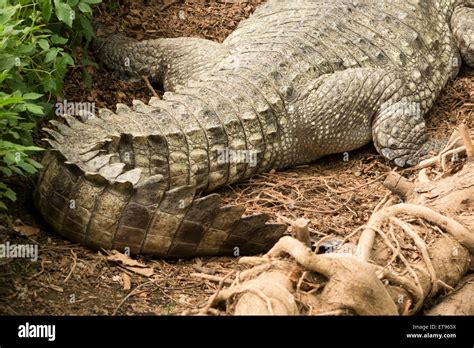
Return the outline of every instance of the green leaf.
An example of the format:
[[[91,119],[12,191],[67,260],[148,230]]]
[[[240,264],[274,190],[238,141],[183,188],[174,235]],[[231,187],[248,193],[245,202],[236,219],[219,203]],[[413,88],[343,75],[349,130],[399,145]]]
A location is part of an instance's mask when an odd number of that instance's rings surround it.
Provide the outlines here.
[[[50,46],[47,40],[43,39],[42,39],[38,41],[38,45],[44,50],[48,50],[50,47]]]
[[[35,100],[43,96],[42,94],[31,92],[23,94],[23,99],[28,100]]]
[[[96,63],[88,59],[84,58],[82,59],[81,60],[81,64],[84,66],[89,66],[93,67],[97,69],[99,68],[99,65]]]
[[[16,153],[12,152],[8,152],[3,158],[3,161],[9,166],[13,165],[13,164],[17,163],[17,158]]]
[[[94,33],[93,29],[89,20],[83,16],[80,16],[79,19],[82,29],[83,27],[85,38],[89,41],[95,36]]]
[[[17,114],[23,112],[27,111],[26,110],[25,104],[24,103],[21,103],[14,105],[15,106],[11,109]]]
[[[24,174],[21,170],[14,166],[10,166],[12,167],[9,167],[13,172],[19,175],[22,175],[23,177]]]
[[[40,2],[40,6],[43,18],[45,22],[49,22],[52,12],[52,7],[51,0],[41,0]]]
[[[91,4],[98,4],[102,2],[102,0],[82,0],[80,1],[86,3]]]
[[[70,27],[72,27],[72,23],[74,18],[75,18],[75,11],[73,11],[71,7],[66,3],[64,3],[59,0],[54,0],[55,10],[56,15],[59,20],[63,22]]]
[[[57,81],[50,78],[44,79],[46,80],[41,81],[42,86],[43,85],[46,92],[54,92],[58,89],[58,85]]]
[[[19,103],[23,101],[23,98],[20,96],[9,96],[5,98],[0,98],[0,107],[6,105]]]
[[[86,13],[92,15],[93,13],[91,8],[90,5],[84,2],[80,2],[78,7],[81,12]]]
[[[34,114],[43,115],[44,112],[42,107],[38,105],[30,103],[25,103],[25,106],[28,111]]]
[[[57,48],[53,47],[46,55],[44,62],[47,63],[52,61],[55,60],[56,57],[58,53],[59,52]]]
[[[14,121],[22,119],[22,117],[18,116],[18,113],[16,112],[12,112],[0,111],[0,120],[4,119],[5,120]]]
[[[65,65],[69,65],[73,66],[75,65],[74,61],[71,56],[67,53],[62,53],[63,62]]]
[[[44,113],[46,115],[50,114],[51,113],[53,109],[53,105],[52,103],[48,103],[40,101],[39,101],[36,103],[42,107],[43,107]]]
[[[50,39],[53,44],[55,44],[62,45],[67,43],[68,41],[68,39],[60,36],[56,34],[53,34]]]
[[[32,54],[35,50],[35,45],[33,44],[24,44],[16,48],[16,52],[23,54],[28,55]]]
[[[12,135],[14,139],[19,139],[20,137],[20,135],[18,134],[19,133],[12,130],[10,130],[9,133],[10,134]]]
[[[0,202],[0,209],[7,210],[7,206],[1,201]]]
[[[29,90],[30,89],[25,82],[20,79],[20,74],[18,74],[18,71],[13,71],[13,75],[12,78],[8,79],[8,84],[10,88],[10,89],[25,92]]]
[[[0,70],[4,70],[11,69],[16,65],[17,61],[16,57],[9,55],[9,57],[0,57]]]
[[[72,7],[74,7],[78,4],[79,0],[67,0],[67,4]]]
[[[1,194],[6,197],[13,202],[15,202],[17,198],[17,197],[16,193],[12,190],[11,189],[7,189],[6,191]]]
[[[33,166],[38,169],[39,169],[43,168],[42,164],[30,158],[27,158],[26,161]]]
[[[82,78],[84,83],[87,88],[91,88],[92,86],[92,80],[90,74],[85,70],[83,70],[82,73]]]
[[[12,170],[6,167],[0,167],[0,172],[1,172],[6,176],[11,176],[13,172],[12,171]]]
[[[30,174],[34,174],[38,171],[37,170],[35,167],[28,163],[24,162],[20,162],[16,165],[25,171],[26,172]]]
[[[22,147],[24,151],[32,151],[36,152],[40,151],[44,151],[44,149],[36,146],[24,146]]]
[[[7,6],[6,8],[2,8],[5,6],[2,6],[0,13],[0,26],[2,26],[3,28],[4,24],[5,24],[10,21],[10,20],[16,12],[20,7],[20,5],[16,5],[14,6]],[[3,0],[2,2],[0,4],[3,4]]]
[[[10,74],[9,70],[3,70],[0,74],[0,83],[4,81]]]
[[[20,122],[19,125],[22,129],[31,130],[34,128],[35,128],[36,124],[37,123],[31,122]]]

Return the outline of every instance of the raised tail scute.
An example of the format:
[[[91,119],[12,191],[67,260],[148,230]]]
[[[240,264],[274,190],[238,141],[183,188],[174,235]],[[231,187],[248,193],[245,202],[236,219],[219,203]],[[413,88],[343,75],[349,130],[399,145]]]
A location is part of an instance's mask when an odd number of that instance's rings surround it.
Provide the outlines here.
[[[243,216],[245,208],[237,206],[221,206],[221,197],[217,193],[200,197],[195,185],[171,187],[167,175],[150,173],[149,168],[133,167],[133,163],[123,163],[118,144],[126,137],[134,137],[114,128],[107,134],[107,123],[99,118],[90,123],[85,123],[68,116],[65,124],[55,121],[48,131],[52,138],[47,139],[52,148],[46,154],[43,160],[43,167],[34,196],[35,204],[48,224],[57,232],[72,241],[97,249],[115,249],[133,254],[145,254],[163,257],[186,257],[216,255],[243,255],[264,252],[271,248],[287,229],[284,225],[267,224],[269,217],[264,215]]]

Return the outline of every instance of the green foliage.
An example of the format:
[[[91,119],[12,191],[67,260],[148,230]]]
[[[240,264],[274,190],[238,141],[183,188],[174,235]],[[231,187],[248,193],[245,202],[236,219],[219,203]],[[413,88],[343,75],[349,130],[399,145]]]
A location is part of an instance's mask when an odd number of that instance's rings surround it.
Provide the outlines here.
[[[5,200],[15,201],[17,195],[3,182],[3,178],[13,175],[32,175],[42,166],[29,156],[43,149],[33,146],[33,136],[39,120],[52,114],[52,101],[62,93],[64,77],[70,67],[76,65],[70,53],[79,45],[88,45],[94,34],[90,21],[92,14],[91,6],[101,2],[101,0],[0,0],[0,205],[0,209],[6,209]],[[85,71],[83,74],[85,81],[90,83],[90,78]],[[83,66],[88,65],[81,62]]]

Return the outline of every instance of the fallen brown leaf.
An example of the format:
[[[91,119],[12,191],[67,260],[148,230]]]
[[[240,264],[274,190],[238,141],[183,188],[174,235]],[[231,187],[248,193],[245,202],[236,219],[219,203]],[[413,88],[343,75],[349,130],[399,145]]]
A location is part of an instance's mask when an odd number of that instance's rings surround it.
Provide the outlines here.
[[[127,273],[123,272],[122,275],[123,286],[123,290],[130,290],[131,288],[131,278]]]
[[[148,266],[130,258],[130,257],[115,250],[113,250],[107,255],[106,260],[119,263],[122,267],[128,270],[137,274],[142,275],[146,277],[151,277],[154,273],[153,267],[148,267]]]
[[[108,261],[117,262],[122,264],[125,266],[139,267],[146,268],[147,266],[143,264],[136,260],[132,259],[127,255],[121,253],[115,250],[112,250],[107,257],[106,257]]]
[[[34,236],[40,232],[40,229],[36,227],[24,225],[21,225],[13,227],[13,230],[26,237]]]
[[[64,292],[64,288],[61,287],[53,284],[48,284],[40,283],[42,286],[53,290],[58,292],[62,293]]]
[[[128,266],[124,266],[126,269],[137,274],[142,275],[146,277],[151,277],[153,274],[154,276],[154,269],[151,267],[147,268],[133,267]]]
[[[138,293],[134,296],[142,298],[147,299],[149,295],[148,291],[143,291]]]

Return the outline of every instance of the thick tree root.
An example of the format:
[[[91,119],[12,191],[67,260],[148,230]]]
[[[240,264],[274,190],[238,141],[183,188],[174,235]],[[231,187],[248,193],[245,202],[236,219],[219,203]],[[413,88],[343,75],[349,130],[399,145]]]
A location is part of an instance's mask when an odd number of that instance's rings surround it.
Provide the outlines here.
[[[266,258],[270,259],[284,257],[288,255],[296,261],[297,265],[307,271],[315,272],[329,279],[314,304],[320,313],[342,310],[359,315],[397,315],[397,309],[383,285],[377,277],[374,268],[371,264],[358,261],[354,256],[335,253],[331,254],[315,255],[312,251],[299,241],[290,237],[283,237],[267,254]],[[240,263],[245,263],[252,258],[242,258]],[[357,301],[363,297],[366,301]]]
[[[439,315],[458,315],[474,316],[474,275],[470,275],[464,279],[458,289],[454,292],[447,296],[438,304],[426,312],[425,315],[432,315],[430,316]]]
[[[462,128],[461,133],[453,136],[447,147],[436,160],[423,163],[418,182],[412,183],[394,172],[384,184],[394,193],[379,204],[367,224],[344,239],[344,243],[331,253],[317,254],[308,246],[307,224],[300,220],[294,230],[293,237],[284,237],[263,257],[242,257],[240,263],[255,266],[237,277],[231,286],[218,292],[208,303],[208,308],[225,308],[226,314],[289,315],[301,314],[318,315],[412,315],[424,309],[427,315],[454,314],[472,315],[474,310],[474,282],[472,276],[465,278],[471,266],[471,257],[474,253],[474,166],[471,140],[467,129]],[[454,169],[449,166],[449,157],[467,150],[468,157],[464,167],[452,176]],[[429,166],[438,165],[444,169],[444,173],[433,178],[429,171]],[[439,302],[433,309],[427,308],[435,302]]]

